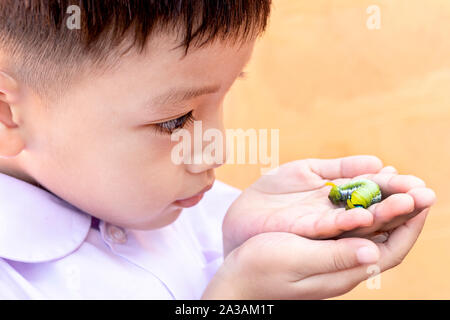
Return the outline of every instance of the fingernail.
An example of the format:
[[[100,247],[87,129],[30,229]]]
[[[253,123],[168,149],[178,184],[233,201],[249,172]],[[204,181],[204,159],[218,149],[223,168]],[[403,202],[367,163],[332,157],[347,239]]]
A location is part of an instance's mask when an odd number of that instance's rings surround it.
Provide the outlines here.
[[[385,166],[387,167],[383,168],[386,172],[390,172],[395,173],[398,171],[394,168],[396,167],[390,166]]]
[[[381,232],[370,238],[371,241],[377,243],[382,243],[386,241],[389,237],[389,233],[387,232]]]
[[[359,263],[364,264],[369,264],[374,263],[378,261],[378,252],[374,249],[370,247],[362,247],[358,249],[356,253],[357,257]]]

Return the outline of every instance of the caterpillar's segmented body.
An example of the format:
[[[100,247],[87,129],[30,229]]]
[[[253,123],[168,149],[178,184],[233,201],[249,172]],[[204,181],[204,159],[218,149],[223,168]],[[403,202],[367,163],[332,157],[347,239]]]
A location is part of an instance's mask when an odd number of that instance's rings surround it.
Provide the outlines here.
[[[331,182],[327,182],[326,185],[332,186],[328,198],[335,204],[346,203],[346,209],[352,209],[350,208],[360,207],[367,208],[373,204],[381,201],[382,197],[381,191],[378,185],[374,182],[370,180],[366,179],[362,179],[354,181],[338,186]]]

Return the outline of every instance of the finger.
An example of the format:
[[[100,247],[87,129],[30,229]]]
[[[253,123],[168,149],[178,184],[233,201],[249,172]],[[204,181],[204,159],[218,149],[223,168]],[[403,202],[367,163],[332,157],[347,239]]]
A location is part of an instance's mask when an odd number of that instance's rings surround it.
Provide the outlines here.
[[[390,173],[379,173],[377,174],[369,174],[361,176],[361,178],[366,178],[371,180],[378,184],[381,190],[384,199],[385,198],[396,193],[406,193],[414,188],[425,187],[425,182],[419,178],[412,175],[401,175]]]
[[[362,155],[360,156],[353,156],[335,159],[312,159],[298,160],[286,163],[262,176],[250,187],[254,189],[266,193],[273,194],[308,191],[319,188],[324,186],[324,180],[344,178],[351,178],[359,175],[371,173],[375,174],[381,170],[382,166],[381,160],[374,156],[368,156]]]
[[[369,211],[365,209],[361,208],[353,208],[355,209],[345,210],[345,209],[337,214],[335,214],[334,223],[335,227],[334,228],[338,230],[334,235],[330,233],[329,237],[335,236],[343,231],[347,231],[352,230],[359,227],[367,227],[372,225],[374,220],[373,219],[373,214]],[[318,226],[320,227],[320,223]],[[319,232],[321,231],[319,228]]]
[[[409,220],[404,224],[395,229],[390,235],[387,241],[378,245],[382,257],[378,264],[383,271],[396,266],[402,262],[415,243],[423,228],[425,221],[430,209],[425,209],[413,218]]]
[[[389,174],[387,173],[394,174],[398,174],[398,172],[395,167],[391,166],[385,166],[387,167],[383,167],[379,172],[380,173]]]
[[[352,178],[362,174],[375,173],[379,172],[382,168],[382,161],[377,157],[369,155],[361,155],[357,156],[353,156],[334,159],[308,159],[307,161],[312,171],[319,176],[324,179]]]
[[[393,194],[386,199],[379,203],[376,203],[367,209],[372,213],[374,217],[374,221],[371,226],[354,230],[341,234],[338,238],[361,236],[365,236],[371,234],[376,231],[380,229],[394,218],[410,214],[414,211],[414,200],[411,195],[405,194]]]
[[[416,209],[421,210],[431,206],[435,204],[436,200],[436,195],[434,191],[432,189],[422,187],[424,188],[416,188],[412,189],[407,193],[410,195],[414,198],[415,206]]]
[[[378,245],[380,251],[380,257],[378,262],[373,264],[368,264],[361,266],[332,273],[314,275],[305,279],[300,282],[303,290],[311,289],[311,299],[320,292],[327,292],[328,297],[339,296],[349,291],[355,287],[361,282],[380,273],[396,266],[402,262],[415,243],[424,225],[427,214],[429,209],[426,209],[409,221],[395,230],[390,236],[387,242]]]
[[[330,209],[320,215],[314,214],[301,216],[295,221],[292,228],[288,231],[311,239],[321,239],[330,238],[350,230],[361,227],[366,227],[372,225],[373,221],[373,214],[367,210],[360,208],[355,208],[350,210],[346,210],[343,208],[338,209]]]
[[[374,222],[369,228],[360,228],[343,234],[338,237],[348,237],[363,236],[361,237],[371,236],[373,232],[390,230],[403,224],[408,220],[412,218],[425,209],[428,208],[434,204],[436,200],[436,196],[433,190],[428,188],[413,188],[405,194],[394,194],[381,202],[370,207],[369,210],[374,213]],[[410,199],[413,199],[413,208],[410,200]]]
[[[390,196],[381,202],[377,203],[367,209],[373,213],[376,222],[373,227],[376,227],[386,223],[392,220],[393,218],[411,213],[415,207],[414,202],[414,198],[408,194],[398,193]]]
[[[389,230],[397,227],[401,225],[421,212],[425,209],[430,207],[434,204],[436,200],[436,196],[435,192],[431,189],[427,188],[414,188],[407,193],[414,198],[414,203],[415,209],[409,214],[401,216],[395,218],[384,226],[383,226],[382,230]]]
[[[368,264],[332,273],[316,274],[301,280],[295,285],[297,285],[300,297],[306,295],[308,298],[313,300],[318,299],[323,299],[340,296],[350,291],[363,281],[368,279],[370,275],[374,265]]]
[[[379,258],[379,249],[372,241],[360,238],[351,238],[336,240],[309,240],[298,236],[297,240],[291,243],[290,247],[286,248],[290,252],[302,252],[302,255],[291,255],[292,259],[289,262],[290,269],[305,276],[310,276],[316,274],[329,273],[347,269],[353,268],[362,264],[375,263]]]
[[[286,163],[275,169],[270,171],[264,175],[263,175],[249,187],[262,192],[272,194],[276,194],[298,192],[308,191],[322,187],[324,183],[322,179],[310,170],[307,160],[297,160]]]

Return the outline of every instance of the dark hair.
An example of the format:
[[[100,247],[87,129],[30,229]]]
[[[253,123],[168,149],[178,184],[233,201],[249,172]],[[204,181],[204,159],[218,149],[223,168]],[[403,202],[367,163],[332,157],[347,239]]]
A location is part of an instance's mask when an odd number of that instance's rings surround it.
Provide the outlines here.
[[[7,60],[7,71],[43,95],[49,90],[49,78],[53,82],[67,84],[74,75],[87,65],[92,69],[105,67],[106,61],[111,62],[108,58],[119,57],[131,48],[137,48],[141,53],[151,35],[158,31],[175,34],[181,38],[180,46],[184,47],[186,55],[190,46],[200,47],[215,39],[230,40],[246,40],[248,36],[258,35],[265,30],[270,11],[271,0],[0,0],[0,51]],[[67,19],[72,15],[66,10],[72,5],[78,6],[80,15],[80,28],[73,29],[67,28]],[[127,40],[131,40],[131,44],[122,53],[118,49]]]

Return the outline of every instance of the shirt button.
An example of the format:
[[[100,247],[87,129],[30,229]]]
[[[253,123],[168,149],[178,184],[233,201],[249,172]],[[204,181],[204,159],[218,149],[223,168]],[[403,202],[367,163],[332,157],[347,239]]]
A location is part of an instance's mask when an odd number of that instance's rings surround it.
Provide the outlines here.
[[[126,242],[127,241],[127,237],[125,231],[121,228],[117,226],[109,224],[107,224],[106,228],[108,237],[115,243],[122,244]]]

